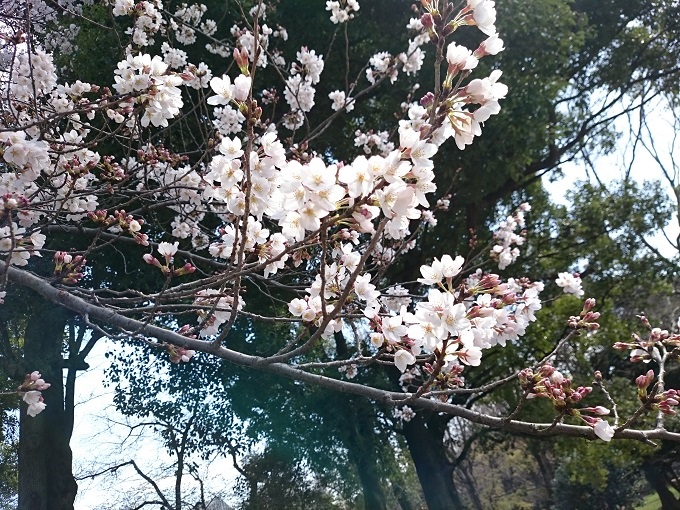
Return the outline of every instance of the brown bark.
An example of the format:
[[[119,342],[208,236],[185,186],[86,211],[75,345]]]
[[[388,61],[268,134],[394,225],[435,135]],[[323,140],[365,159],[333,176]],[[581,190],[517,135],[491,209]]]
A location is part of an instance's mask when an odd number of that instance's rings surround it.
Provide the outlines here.
[[[403,431],[421,484],[426,501],[429,510],[454,510],[464,508],[453,482],[453,465],[446,456],[444,446],[442,442],[443,432],[439,429],[446,424],[437,422],[437,415],[426,421],[425,412],[421,409],[411,421],[404,423]]]
[[[38,370],[51,387],[43,393],[47,408],[35,418],[26,415],[26,407],[22,404],[20,423],[19,467],[19,510],[73,510],[77,487],[72,471],[72,454],[69,443],[73,427],[64,409],[63,360],[62,356],[63,334],[67,316],[61,309],[48,302],[37,302],[25,332],[24,349],[25,366],[30,370]]]

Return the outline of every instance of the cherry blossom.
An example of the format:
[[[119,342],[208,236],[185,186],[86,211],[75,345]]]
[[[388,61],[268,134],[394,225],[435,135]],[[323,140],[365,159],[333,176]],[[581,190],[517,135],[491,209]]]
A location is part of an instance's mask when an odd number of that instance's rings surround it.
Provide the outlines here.
[[[558,274],[558,278],[554,281],[558,286],[562,288],[565,294],[572,294],[578,297],[584,296],[584,292],[582,288],[582,282],[580,276],[576,273],[562,272]]]

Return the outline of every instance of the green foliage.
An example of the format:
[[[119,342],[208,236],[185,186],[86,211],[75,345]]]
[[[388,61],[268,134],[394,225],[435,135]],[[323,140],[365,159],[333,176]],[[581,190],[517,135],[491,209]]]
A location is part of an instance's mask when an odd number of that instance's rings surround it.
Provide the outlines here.
[[[575,448],[558,468],[555,475],[554,490],[554,510],[595,510],[612,509],[631,510],[642,501],[642,497],[649,488],[636,465],[625,462],[629,457],[624,455],[616,456],[622,452],[615,447],[617,451],[612,451],[612,445],[601,443],[591,443],[588,448]]]
[[[322,510],[340,510],[347,507],[336,504],[336,498],[319,481],[314,479],[313,474],[301,464],[287,459],[285,454],[272,449],[268,449],[261,453],[251,455],[245,460],[242,471],[245,476],[237,484],[236,493],[243,501],[239,508],[243,510],[263,510],[267,509],[278,510],[305,510],[311,508]]]
[[[0,445],[0,510],[10,510],[16,507],[16,499],[18,491],[18,451],[19,439],[18,434],[19,426],[15,408],[11,410],[4,410],[2,413],[2,435]],[[16,405],[16,399],[11,403]]]

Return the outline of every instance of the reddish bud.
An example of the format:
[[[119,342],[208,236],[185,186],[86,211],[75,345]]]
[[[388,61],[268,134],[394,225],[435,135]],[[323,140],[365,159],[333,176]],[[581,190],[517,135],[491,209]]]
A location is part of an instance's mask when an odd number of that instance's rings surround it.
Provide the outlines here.
[[[650,369],[645,375],[641,375],[636,378],[635,382],[640,390],[646,390],[653,380],[655,375],[653,370]]]
[[[161,267],[161,265],[159,261],[153,255],[149,254],[143,254],[143,259],[146,263],[157,267]]]
[[[430,13],[426,13],[421,16],[420,21],[424,28],[429,30],[433,27],[434,23],[432,16]]]

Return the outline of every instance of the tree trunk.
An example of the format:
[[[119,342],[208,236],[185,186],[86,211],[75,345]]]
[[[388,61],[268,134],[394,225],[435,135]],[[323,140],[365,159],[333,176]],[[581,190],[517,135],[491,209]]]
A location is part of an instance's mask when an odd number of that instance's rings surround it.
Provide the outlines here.
[[[662,506],[660,510],[680,510],[680,503],[669,489],[659,465],[652,459],[649,459],[643,466],[645,476],[652,489],[657,492]]]
[[[38,370],[51,387],[43,393],[47,409],[34,418],[26,415],[26,407],[22,404],[20,420],[19,470],[19,510],[73,510],[77,487],[72,471],[72,454],[69,443],[72,431],[64,409],[63,360],[62,354],[63,336],[67,318],[64,312],[52,303],[38,302],[35,307],[26,329],[24,341],[24,356],[26,367],[30,370]]]
[[[454,510],[463,508],[459,495],[454,485],[452,464],[446,457],[442,439],[443,435],[433,423],[427,423],[423,411],[418,411],[411,421],[405,422],[403,430],[424,494],[429,510]]]
[[[387,504],[382,482],[378,468],[378,455],[375,444],[376,438],[375,430],[372,425],[375,419],[375,412],[367,399],[351,397],[346,397],[342,399],[346,402],[343,417],[347,425],[345,442],[348,449],[349,457],[355,466],[362,486],[364,501],[364,509],[369,510],[386,510]],[[342,333],[338,332],[334,336],[339,357],[346,357],[348,353],[347,343]]]
[[[377,453],[375,447],[375,432],[372,426],[374,415],[373,410],[366,399],[348,398],[346,416],[348,428],[348,451],[350,459],[355,464],[363,491],[364,501],[364,509],[369,510],[387,510],[387,504],[380,475],[379,476]]]

